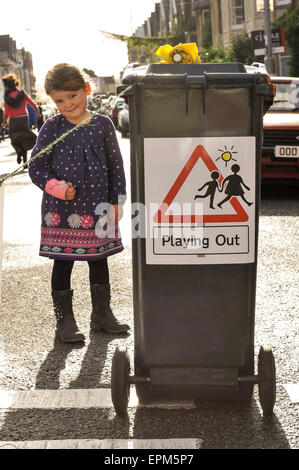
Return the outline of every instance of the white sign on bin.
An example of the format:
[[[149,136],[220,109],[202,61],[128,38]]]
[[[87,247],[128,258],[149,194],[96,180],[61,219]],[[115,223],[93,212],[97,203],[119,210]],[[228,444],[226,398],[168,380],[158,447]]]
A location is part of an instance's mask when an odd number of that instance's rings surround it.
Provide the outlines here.
[[[251,136],[241,137],[171,138],[144,138],[145,197],[146,213],[146,264],[220,264],[251,263],[255,262],[255,220],[256,138]]]
[[[1,185],[0,183],[0,302],[1,304],[2,284],[2,267],[3,249],[3,223],[4,203],[4,186],[3,184]]]

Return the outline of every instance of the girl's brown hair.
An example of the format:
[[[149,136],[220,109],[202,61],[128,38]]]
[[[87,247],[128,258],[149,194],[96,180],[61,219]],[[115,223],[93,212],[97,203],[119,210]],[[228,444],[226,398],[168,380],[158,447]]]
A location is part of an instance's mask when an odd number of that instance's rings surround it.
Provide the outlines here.
[[[46,74],[44,85],[46,92],[49,95],[53,91],[57,90],[70,91],[76,91],[85,87],[86,83],[82,72],[76,67],[72,65],[65,63],[61,63],[56,65],[50,70]]]
[[[3,76],[2,79],[4,86],[5,86],[10,89],[14,89],[19,86],[20,86],[20,81],[17,76],[13,73],[10,73]]]

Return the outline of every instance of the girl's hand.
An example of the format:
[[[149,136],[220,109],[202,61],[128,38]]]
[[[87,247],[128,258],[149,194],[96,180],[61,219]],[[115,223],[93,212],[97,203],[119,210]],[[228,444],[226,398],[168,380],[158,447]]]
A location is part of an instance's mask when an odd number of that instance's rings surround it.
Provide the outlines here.
[[[71,182],[67,182],[68,186],[69,186],[67,190],[66,189],[65,199],[68,200],[73,200],[75,198],[76,192],[75,188],[74,188],[72,183]]]
[[[116,224],[122,218],[123,214],[123,209],[121,205],[115,204],[111,208],[109,212],[109,219],[115,222]]]

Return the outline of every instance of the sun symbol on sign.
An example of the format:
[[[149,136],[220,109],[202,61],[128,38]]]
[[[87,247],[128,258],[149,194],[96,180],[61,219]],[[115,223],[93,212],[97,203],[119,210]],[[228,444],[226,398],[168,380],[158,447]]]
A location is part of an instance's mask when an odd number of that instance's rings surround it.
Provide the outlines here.
[[[225,166],[227,167],[227,163],[231,161],[231,160],[238,161],[231,156],[239,152],[233,151],[234,145],[233,145],[229,151],[225,145],[224,151],[223,149],[218,149],[219,152],[223,152],[222,153],[216,160],[216,161],[220,159],[220,158],[225,162]]]

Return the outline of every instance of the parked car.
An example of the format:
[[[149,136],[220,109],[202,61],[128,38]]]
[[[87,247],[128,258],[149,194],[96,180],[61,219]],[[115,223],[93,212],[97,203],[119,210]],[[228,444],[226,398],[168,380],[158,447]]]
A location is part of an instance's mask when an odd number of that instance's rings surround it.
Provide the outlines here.
[[[49,105],[44,104],[44,105],[41,106],[42,110],[42,112],[44,120],[45,121],[49,118],[53,117],[56,113],[56,111],[54,107],[52,107]]]
[[[129,135],[129,108],[128,104],[124,103],[122,107],[118,113],[118,126],[117,126],[122,135],[122,137]]]
[[[119,112],[122,108],[125,102],[124,98],[122,98],[116,97],[111,103],[108,115],[112,120],[116,128],[118,125],[118,114]]]
[[[100,110],[100,113],[103,114],[108,115],[110,114],[111,106],[112,102],[115,100],[116,96],[112,95],[106,99],[102,99]]]
[[[271,80],[276,86],[276,94],[273,104],[264,116],[263,124],[264,136],[262,150],[262,178],[280,178],[295,179],[299,180],[299,78],[291,77],[283,77],[271,76]]]

